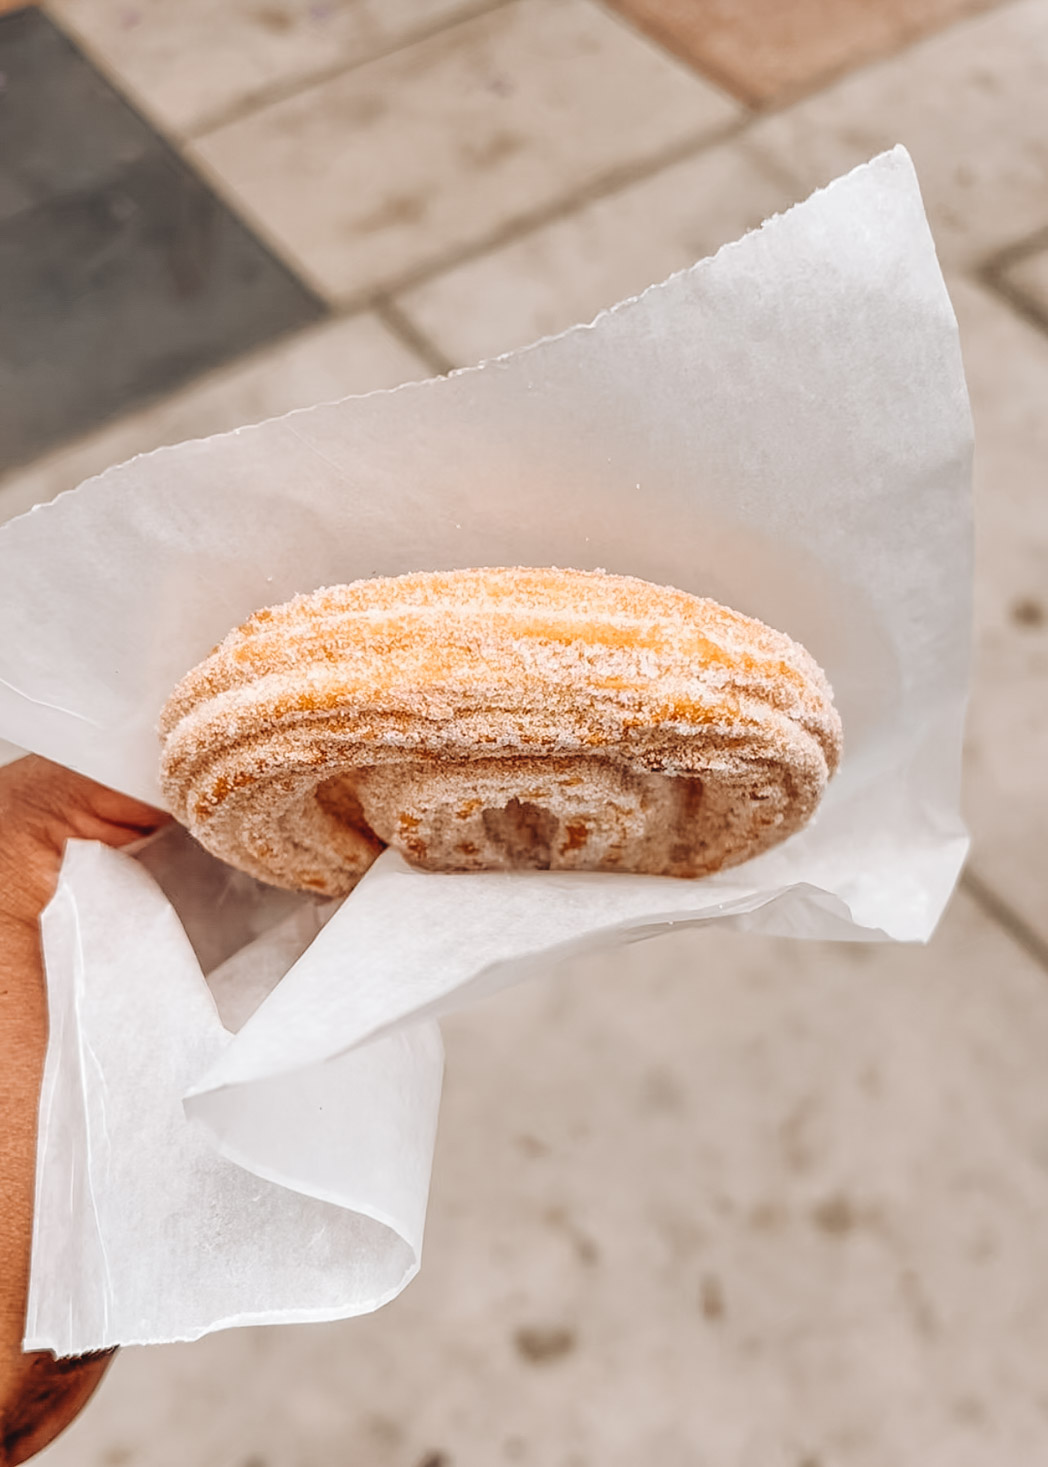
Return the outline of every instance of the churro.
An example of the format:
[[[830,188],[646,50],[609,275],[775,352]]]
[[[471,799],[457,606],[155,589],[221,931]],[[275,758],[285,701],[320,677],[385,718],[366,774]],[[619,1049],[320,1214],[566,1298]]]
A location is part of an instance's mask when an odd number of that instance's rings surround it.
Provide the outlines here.
[[[273,884],[336,895],[348,892],[386,844],[425,869],[448,871],[530,868],[700,877],[755,856],[800,829],[812,815],[841,757],[841,725],[826,678],[811,656],[789,637],[711,601],[629,577],[591,571],[516,568],[417,573],[322,589],[253,615],[180,682],[163,710],[161,776],[169,807],[207,849],[231,864]]]

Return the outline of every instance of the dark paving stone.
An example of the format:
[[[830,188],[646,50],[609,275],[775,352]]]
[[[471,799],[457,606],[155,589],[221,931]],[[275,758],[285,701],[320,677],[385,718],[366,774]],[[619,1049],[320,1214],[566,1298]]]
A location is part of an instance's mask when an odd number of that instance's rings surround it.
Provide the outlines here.
[[[68,38],[33,7],[0,18],[0,70],[5,78],[0,101],[0,191],[6,192],[5,185],[19,190],[27,205],[48,200],[56,194],[93,188],[156,148],[156,134],[84,59]]]
[[[0,17],[0,334],[0,470],[32,457],[149,397],[170,391],[198,373],[324,314],[324,307],[105,81],[48,18],[34,9]]]

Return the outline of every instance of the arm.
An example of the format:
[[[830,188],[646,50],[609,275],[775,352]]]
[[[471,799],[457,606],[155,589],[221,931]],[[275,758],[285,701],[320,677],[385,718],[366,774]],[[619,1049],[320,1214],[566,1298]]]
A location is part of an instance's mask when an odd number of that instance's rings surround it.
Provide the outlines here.
[[[0,769],[0,1321],[0,1467],[14,1467],[44,1447],[74,1418],[98,1385],[112,1353],[56,1362],[47,1352],[22,1353],[21,1347],[30,1260],[38,1099],[47,1037],[47,1010],[38,919],[55,888],[65,842],[70,838],[96,840],[117,847],[134,842],[168,819],[162,813],[39,758],[29,757]]]

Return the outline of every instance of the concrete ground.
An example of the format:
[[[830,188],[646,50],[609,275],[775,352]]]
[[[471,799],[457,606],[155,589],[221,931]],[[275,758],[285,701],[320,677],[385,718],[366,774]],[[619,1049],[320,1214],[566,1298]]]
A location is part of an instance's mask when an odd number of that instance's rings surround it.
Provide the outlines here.
[[[216,371],[0,479],[2,518],[136,452],[315,402],[472,362],[573,323],[707,252],[896,140],[911,149],[959,318],[978,434],[977,672],[966,767],[974,858],[939,934],[926,949],[792,944],[716,933],[680,934],[552,974],[447,1023],[448,1071],[423,1274],[379,1315],[336,1325],[233,1331],[190,1345],[124,1351],[85,1415],[40,1459],[53,1467],[488,1467],[499,1462],[573,1467],[999,1467],[1048,1461],[1048,782],[1044,752],[1048,638],[1048,0],[977,6],[957,0],[633,0],[227,0],[56,0],[46,9],[332,309],[331,317]]]

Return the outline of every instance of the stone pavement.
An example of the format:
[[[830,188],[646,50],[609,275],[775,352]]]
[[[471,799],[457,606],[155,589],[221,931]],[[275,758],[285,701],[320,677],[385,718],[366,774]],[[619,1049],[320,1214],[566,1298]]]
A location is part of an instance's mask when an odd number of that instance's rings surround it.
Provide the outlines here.
[[[958,316],[977,427],[977,672],[967,756],[967,806],[975,840],[969,872],[939,934],[926,949],[794,944],[713,932],[668,937],[563,970],[447,1023],[448,1067],[424,1271],[402,1298],[374,1317],[335,1325],[232,1331],[193,1345],[125,1351],[85,1415],[40,1459],[56,1467],[489,1467],[500,1462],[570,1467],[1007,1467],[1048,1462],[1048,775],[1043,750],[1048,713],[1048,0],[976,5],[953,0],[383,0],[54,0],[45,10],[323,304],[329,315],[59,446],[0,480],[0,518],[17,512],[134,453],[315,402],[472,362],[574,323],[712,250],[881,148],[902,140],[913,154]]]

